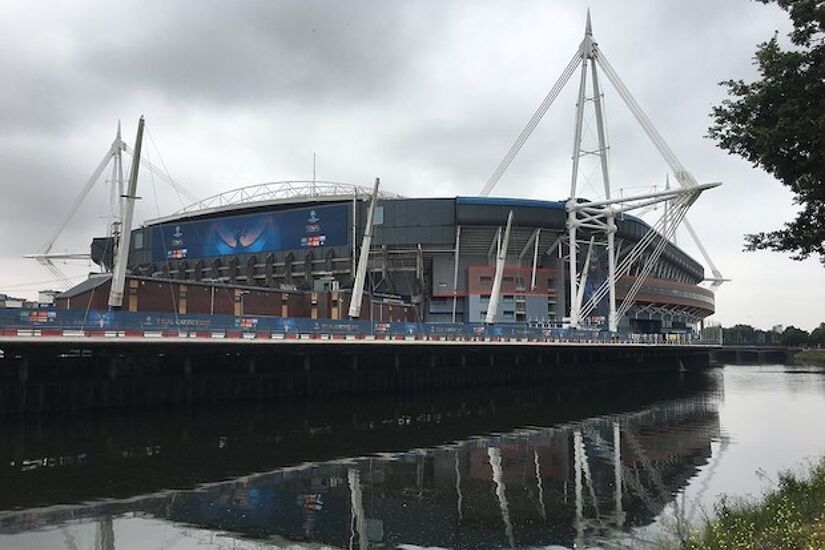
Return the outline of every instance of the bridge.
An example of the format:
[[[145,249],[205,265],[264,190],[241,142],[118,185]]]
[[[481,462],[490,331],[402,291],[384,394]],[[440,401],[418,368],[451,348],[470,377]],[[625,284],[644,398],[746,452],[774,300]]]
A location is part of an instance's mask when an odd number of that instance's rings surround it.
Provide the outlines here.
[[[711,363],[716,364],[764,364],[768,363],[779,364],[785,364],[791,359],[792,351],[784,346],[767,344],[724,344],[711,351]]]

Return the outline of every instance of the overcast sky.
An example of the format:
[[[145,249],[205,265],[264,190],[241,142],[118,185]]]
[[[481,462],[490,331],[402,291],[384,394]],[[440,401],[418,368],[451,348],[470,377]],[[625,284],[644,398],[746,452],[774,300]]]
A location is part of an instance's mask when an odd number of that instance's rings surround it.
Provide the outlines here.
[[[580,2],[309,1],[257,2],[178,1],[50,2],[4,0],[0,5],[0,230],[0,292],[31,296],[37,288],[55,286],[48,271],[20,255],[38,251],[112,142],[118,118],[123,120],[125,140],[133,142],[138,115],[146,114],[149,133],[144,152],[198,197],[265,181],[311,178],[313,152],[317,153],[318,178],[368,185],[378,175],[385,189],[411,196],[476,195],[577,48],[582,36],[587,4]],[[790,29],[785,13],[774,7],[747,0],[625,1],[590,1],[596,42],[678,156],[699,182],[722,181],[724,185],[703,195],[688,215],[724,276],[734,279],[718,290],[716,320],[726,325],[742,322],[765,328],[777,323],[810,329],[825,319],[825,270],[816,259],[798,263],[778,253],[742,253],[743,233],[778,228],[795,213],[789,193],[771,177],[716,148],[706,136],[710,109],[725,96],[718,80],[755,77],[751,59],[757,43]],[[565,199],[569,193],[575,93],[574,77],[492,194],[545,199]],[[663,185],[668,168],[605,81],[613,188],[629,191]],[[86,252],[91,238],[105,233],[108,191],[102,180],[54,247],[58,251]],[[139,221],[179,209],[185,201],[144,172],[140,184]],[[582,167],[582,196],[597,196],[600,180],[592,166]],[[84,263],[61,267],[79,281],[91,267]],[[698,258],[698,252],[682,230],[677,243]],[[593,118],[587,115],[585,139],[592,139]]]

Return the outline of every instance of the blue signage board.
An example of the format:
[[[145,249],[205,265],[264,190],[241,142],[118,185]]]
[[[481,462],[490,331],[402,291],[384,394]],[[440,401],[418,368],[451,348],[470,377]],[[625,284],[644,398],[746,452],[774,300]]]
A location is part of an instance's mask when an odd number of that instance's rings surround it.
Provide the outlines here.
[[[153,236],[153,260],[162,262],[166,260],[248,254],[331,246],[348,245],[348,205],[338,204],[266,213],[234,216],[205,220],[165,224],[157,227]]]
[[[12,309],[0,308],[0,329],[14,329],[35,330],[50,329],[119,331],[133,329],[153,331],[172,330],[195,332],[202,331],[225,331],[258,332],[282,334],[313,334],[394,337],[454,337],[483,339],[488,338],[521,338],[549,340],[562,338],[611,341],[616,336],[609,333],[589,330],[556,329],[536,327],[518,323],[490,325],[479,323],[386,322],[380,321],[295,318],[267,316],[242,316],[195,314],[178,314],[163,312],[134,312],[120,311],[36,309]]]

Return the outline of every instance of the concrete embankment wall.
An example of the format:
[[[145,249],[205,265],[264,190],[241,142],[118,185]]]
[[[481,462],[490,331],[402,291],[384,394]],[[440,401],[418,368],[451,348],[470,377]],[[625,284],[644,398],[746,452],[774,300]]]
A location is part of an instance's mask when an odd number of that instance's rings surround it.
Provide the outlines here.
[[[715,365],[744,365],[767,364],[785,364],[790,362],[792,357],[790,350],[783,348],[737,347],[735,346],[717,348],[711,352],[711,363]]]
[[[383,394],[421,392],[429,389],[542,384],[563,384],[565,380],[588,379],[594,384],[618,384],[627,373],[702,369],[709,365],[709,350],[696,348],[627,346],[618,347],[528,346],[477,346],[379,345],[373,344],[245,346],[214,344],[206,346],[169,345],[107,345],[76,347],[41,344],[4,346],[0,367],[0,415],[46,414],[97,409],[140,410],[213,404],[225,401],[262,401],[315,398],[342,394]]]

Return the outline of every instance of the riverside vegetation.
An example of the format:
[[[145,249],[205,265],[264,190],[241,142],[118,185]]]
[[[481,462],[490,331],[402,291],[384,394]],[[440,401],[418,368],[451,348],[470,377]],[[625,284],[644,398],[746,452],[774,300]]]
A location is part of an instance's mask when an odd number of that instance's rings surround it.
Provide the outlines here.
[[[723,497],[715,507],[715,518],[709,520],[675,548],[687,550],[770,549],[825,549],[825,457],[801,475],[790,472],[779,474],[778,487],[758,501]]]
[[[809,365],[820,365],[825,366],[825,348],[821,349],[812,349],[800,351],[794,354],[793,359],[796,364]]]

